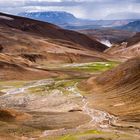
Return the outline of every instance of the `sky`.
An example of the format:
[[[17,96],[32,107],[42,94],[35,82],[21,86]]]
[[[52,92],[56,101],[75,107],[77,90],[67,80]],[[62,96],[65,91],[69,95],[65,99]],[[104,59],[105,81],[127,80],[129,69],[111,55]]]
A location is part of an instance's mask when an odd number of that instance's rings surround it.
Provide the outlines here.
[[[140,14],[140,0],[0,0],[0,11],[3,12],[14,14],[17,14],[21,12],[40,11],[64,11],[69,12],[75,15],[76,17],[86,19],[106,19],[107,16],[114,13],[122,13],[122,12],[126,13],[130,12],[129,13],[133,12],[139,14]]]

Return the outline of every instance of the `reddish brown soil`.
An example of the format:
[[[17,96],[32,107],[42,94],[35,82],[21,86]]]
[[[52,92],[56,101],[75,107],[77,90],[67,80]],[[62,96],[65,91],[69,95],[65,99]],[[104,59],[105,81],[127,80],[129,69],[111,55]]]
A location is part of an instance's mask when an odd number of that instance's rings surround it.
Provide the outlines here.
[[[140,32],[138,33],[128,40],[128,42],[127,47],[137,44],[140,42]]]
[[[30,80],[39,79],[43,78],[54,77],[58,76],[58,74],[54,72],[45,71],[43,70],[39,70],[34,68],[34,64],[33,64],[29,61],[25,60],[20,57],[18,58],[3,54],[0,54],[0,80],[16,80],[18,79],[23,80],[27,80],[25,79]]]
[[[15,20],[11,20],[1,19],[0,17],[0,25],[7,27],[9,27],[13,29],[17,29],[25,33],[30,33],[39,36],[47,38],[49,38],[53,39],[54,42],[59,43],[59,42],[63,44],[63,42],[68,42],[71,44],[77,44],[76,46],[73,45],[74,48],[82,49],[87,49],[100,51],[104,51],[107,47],[104,45],[103,45],[95,40],[94,40],[83,34],[73,31],[67,30],[63,30],[65,29],[59,28],[59,27],[49,23],[38,21],[21,17],[14,16],[1,13],[0,14],[2,16],[7,16],[14,19]],[[80,47],[77,47],[78,44]]]

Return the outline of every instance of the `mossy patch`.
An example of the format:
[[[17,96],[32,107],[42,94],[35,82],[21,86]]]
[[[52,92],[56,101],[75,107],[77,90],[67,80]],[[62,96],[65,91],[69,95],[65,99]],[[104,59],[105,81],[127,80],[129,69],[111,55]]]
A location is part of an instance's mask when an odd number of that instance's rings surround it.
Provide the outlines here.
[[[108,132],[96,130],[88,130],[84,132],[76,132],[72,134],[69,134],[58,137],[54,137],[49,139],[40,139],[43,140],[55,140],[53,139],[58,140],[84,140],[82,139],[89,140],[108,140],[117,139],[118,137],[119,135],[119,137],[124,139],[125,140],[130,140],[134,138],[132,137],[131,136],[126,134],[127,135],[125,135],[121,133],[119,134],[118,132],[117,134],[114,132]]]
[[[78,132],[74,134],[69,134],[55,138],[55,140],[78,140],[78,138],[83,136],[90,135],[98,134],[102,134],[102,132],[97,130],[88,130],[84,132]],[[51,140],[51,139],[50,138],[50,140]],[[95,138],[95,140],[96,140],[96,139]]]
[[[27,81],[0,81],[0,92],[2,92],[6,93],[7,90],[13,88],[20,88],[24,86],[25,83],[26,85]]]
[[[103,133],[103,132],[96,130],[88,130],[83,133],[84,134],[99,134]]]
[[[17,87],[18,88],[22,86],[26,83],[28,82],[26,81],[0,81],[0,86],[8,86]]]
[[[81,64],[82,65],[78,64],[65,66],[65,69],[78,70],[78,71],[93,72],[100,72],[108,70],[113,68],[119,64],[118,62],[91,62],[93,63],[89,63]]]
[[[112,67],[116,67],[119,63],[120,65],[120,62],[111,61],[107,61],[105,62],[97,62],[81,63],[76,63],[60,64],[44,65],[42,67],[47,69],[54,70],[65,70],[76,71],[85,72],[94,73],[101,72],[114,68]]]
[[[73,79],[69,80],[55,80],[55,82],[51,84],[47,85],[48,84],[39,86],[29,88],[27,91],[28,93],[32,94],[36,94],[45,95],[53,93],[53,91],[57,89],[59,91],[65,95],[68,94],[72,94],[73,92],[69,90],[70,88],[74,87],[76,83],[80,81],[80,79]]]

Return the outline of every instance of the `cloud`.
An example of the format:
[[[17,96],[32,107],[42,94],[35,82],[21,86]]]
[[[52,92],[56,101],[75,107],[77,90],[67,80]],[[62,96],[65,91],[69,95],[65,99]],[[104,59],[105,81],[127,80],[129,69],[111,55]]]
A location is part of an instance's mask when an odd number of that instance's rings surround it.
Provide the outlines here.
[[[122,0],[124,1],[118,0],[0,0],[0,11],[5,12],[13,13],[16,14],[20,12],[29,11],[44,11],[53,10],[66,11],[72,13],[76,16],[81,18],[98,19],[102,19],[106,17],[108,15],[112,13],[123,12],[135,12],[140,13],[140,0]]]

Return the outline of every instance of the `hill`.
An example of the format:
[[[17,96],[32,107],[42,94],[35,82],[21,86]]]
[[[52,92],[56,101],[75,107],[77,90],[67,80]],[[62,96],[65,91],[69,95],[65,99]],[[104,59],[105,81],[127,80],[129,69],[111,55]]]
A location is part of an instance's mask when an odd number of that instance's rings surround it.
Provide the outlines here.
[[[65,30],[59,27],[49,23],[33,20],[25,18],[10,15],[6,15],[1,13],[0,16],[0,24],[4,26],[11,27],[9,28],[14,28],[25,32],[32,33],[35,35],[37,35],[43,37],[47,37],[52,39],[56,39],[61,42],[61,40],[69,41],[73,43],[75,43],[79,45],[84,46],[85,49],[87,47],[88,49],[102,51],[107,48],[96,41],[91,39],[88,37],[84,35],[73,31]],[[2,16],[7,16],[13,20],[4,19]],[[101,45],[99,48],[98,45]]]
[[[80,62],[99,61],[103,61],[109,58],[107,55],[102,53],[107,47],[95,40],[83,34],[63,29],[55,25],[48,23],[30,19],[11,15],[0,13],[0,51],[1,55],[5,55],[4,60],[10,57],[10,61],[8,59],[8,63],[10,62],[10,66],[7,62],[1,65],[10,68],[15,74],[10,74],[13,75],[8,77],[14,78],[17,70],[17,78],[22,77],[18,69],[19,67],[16,67],[15,72],[13,69],[12,65],[19,65],[19,60],[13,58],[20,58],[21,63],[20,68],[30,70],[25,72],[35,75],[36,72],[32,71],[38,71],[37,69],[33,69],[39,65],[43,65],[55,63],[67,63]],[[1,79],[8,72],[5,68],[1,73]],[[44,77],[49,77],[50,73],[39,71],[47,75]],[[26,63],[31,64],[31,70],[27,64]],[[27,78],[33,78],[28,76],[24,76]],[[39,73],[37,77],[41,76]],[[36,75],[34,78],[35,79]]]
[[[128,40],[127,47],[137,44],[140,42],[140,32],[137,33],[137,34],[132,37]]]
[[[121,30],[118,30],[110,28],[100,28],[102,29],[97,29],[91,30],[93,29],[83,30],[79,30],[80,33],[83,33],[93,38],[95,38],[100,41],[104,40],[108,40],[111,44],[119,44],[126,41],[130,38],[136,33],[134,32],[125,31]]]
[[[17,56],[13,56],[6,54],[4,54],[0,53],[0,78],[1,82],[3,80],[20,80],[18,79],[23,80],[36,80],[42,78],[42,79],[46,78],[55,77],[59,76],[59,74],[55,72],[50,72],[46,70],[42,70],[38,69],[35,68],[34,64],[27,60],[22,58],[23,57],[18,56],[17,58]]]
[[[123,57],[129,59],[127,58],[137,57],[135,56],[140,56],[140,33],[137,33],[137,34],[127,40],[126,43],[123,43],[119,45],[115,45],[111,48],[107,49],[105,52],[108,54],[115,55],[113,56],[119,57]]]
[[[96,52],[100,52],[104,51],[107,47],[83,34],[79,33],[73,31],[65,30],[59,27],[49,23],[43,22],[38,21],[20,17],[10,15],[2,14],[1,12],[0,16],[1,36],[1,40],[6,38],[10,41],[1,41],[1,48],[6,42],[5,46],[8,46],[8,43],[12,43],[12,44],[16,43],[20,43],[20,47],[23,46],[28,49],[34,49],[39,52],[39,50],[34,48],[37,47],[43,46],[44,43],[44,47],[39,48],[43,51],[46,51],[40,48],[48,49],[50,52],[50,48],[54,53],[54,50],[52,49],[55,45],[55,49],[59,48],[59,53],[62,47],[64,53],[65,49],[66,49],[70,51],[74,50],[81,51],[86,51],[91,50]],[[28,47],[31,45],[35,47]],[[15,48],[12,50],[14,51],[17,49]],[[15,44],[17,48],[19,46]],[[57,51],[56,49],[55,52]]]
[[[79,87],[85,91],[90,93],[92,97],[90,100],[91,105],[98,109],[105,110],[123,119],[125,115],[125,120],[130,121],[139,121],[140,117],[140,95],[139,97],[140,91],[140,63],[140,57],[138,57],[127,61],[115,68],[111,70],[105,72],[95,78],[96,77],[93,77],[82,83]]]

